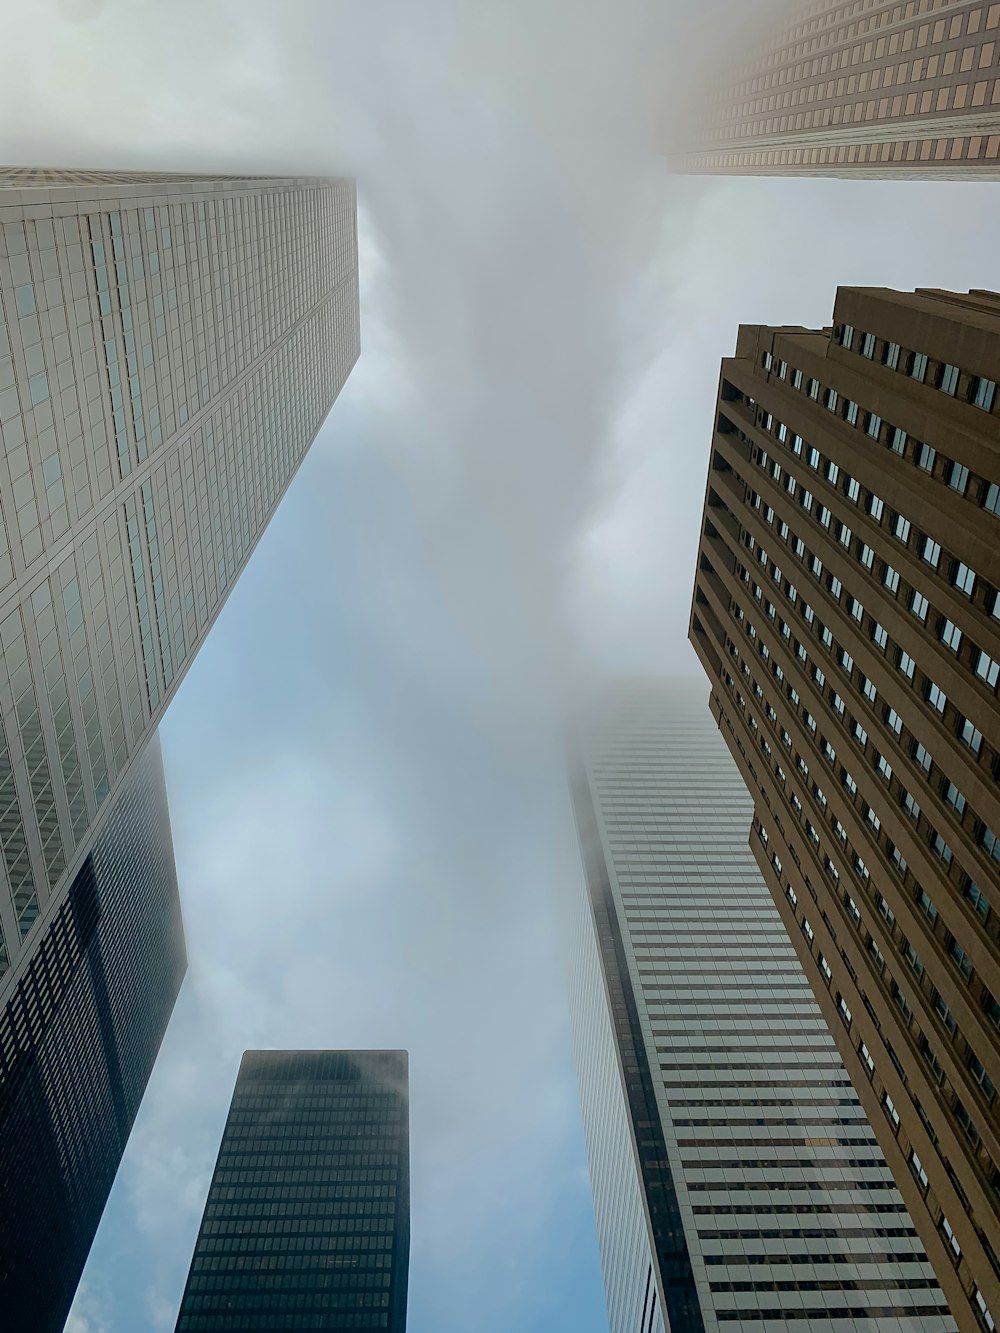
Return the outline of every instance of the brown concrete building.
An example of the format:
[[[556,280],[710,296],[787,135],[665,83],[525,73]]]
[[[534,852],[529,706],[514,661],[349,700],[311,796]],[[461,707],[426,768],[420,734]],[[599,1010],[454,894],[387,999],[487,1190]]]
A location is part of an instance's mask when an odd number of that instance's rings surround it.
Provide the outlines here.
[[[712,174],[812,175],[920,178],[1000,178],[1000,2],[983,0],[797,0],[783,6],[784,21],[765,29],[766,35],[741,64],[724,62],[705,83],[712,89],[675,133],[669,151],[674,170]]]
[[[755,802],[752,846],[961,1328],[993,1330],[1000,1302],[1000,761],[1000,295],[843,288],[838,292],[832,329],[741,327],[735,358],[723,362],[691,621],[691,638],[713,685],[712,708]]]

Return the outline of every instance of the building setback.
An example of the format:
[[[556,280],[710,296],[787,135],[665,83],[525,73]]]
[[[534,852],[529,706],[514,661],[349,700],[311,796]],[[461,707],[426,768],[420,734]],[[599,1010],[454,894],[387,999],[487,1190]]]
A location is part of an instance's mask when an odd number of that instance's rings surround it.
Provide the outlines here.
[[[668,151],[675,171],[700,173],[863,177],[996,179],[1000,174],[1000,3],[991,0],[797,0],[784,6],[781,24],[763,25],[747,59],[712,69],[710,94],[680,117]]]
[[[1000,296],[841,288],[831,329],[741,327],[735,358],[723,362],[691,621],[691,638],[712,684],[712,708],[754,800],[753,849],[962,1330],[992,1329],[1000,1311],[1000,1132],[995,1091],[1000,1078],[1000,493]]]
[[[108,800],[161,716],[351,369],[359,350],[355,190],[351,181],[155,175],[1,168],[0,178],[0,429],[4,457],[0,476],[0,1003],[12,991],[44,932],[62,906]]]
[[[753,806],[693,680],[623,682],[610,689],[583,729],[572,788],[587,887],[578,897],[573,996],[573,1027],[611,1333],[692,1333],[736,1326],[774,1330],[953,1330],[956,1326],[746,841]]]
[[[402,1051],[247,1051],[243,1057],[176,1327],[177,1333],[215,1333],[238,1328],[243,1333],[289,1333],[293,1330],[381,1330],[404,1333],[406,1320],[409,1244],[408,1058]]]
[[[131,771],[109,817],[0,1017],[0,1303],[5,1328],[61,1333],[187,966],[159,745],[155,736]]]

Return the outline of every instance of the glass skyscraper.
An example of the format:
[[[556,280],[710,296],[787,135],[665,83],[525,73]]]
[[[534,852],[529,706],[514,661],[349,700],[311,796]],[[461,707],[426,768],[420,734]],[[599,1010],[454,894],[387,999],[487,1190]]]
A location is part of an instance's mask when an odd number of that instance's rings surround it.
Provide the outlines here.
[[[159,744],[155,736],[131,773],[107,820],[22,978],[0,1014],[0,1323],[5,1329],[55,1333],[61,1332],[187,966]]]
[[[179,176],[0,168],[0,434],[4,450],[0,470],[0,999],[63,901],[108,798],[162,714],[344,382],[360,351],[354,183],[342,180]]]
[[[151,735],[353,366],[360,350],[355,189],[348,180],[0,169],[0,896],[0,1323],[21,1329],[61,1329],[175,997],[185,966],[161,777]]]
[[[404,1333],[406,1318],[409,1246],[408,1058],[402,1051],[247,1051],[243,1057],[176,1327],[178,1333],[217,1333],[238,1328],[242,1333],[289,1333],[293,1330],[381,1330]]]
[[[752,803],[695,682],[626,681],[609,689],[579,731],[572,788],[587,887],[578,904],[573,1014],[576,1051],[611,1333],[683,1333],[736,1325],[768,1332],[808,1328],[949,1331],[956,1326],[747,843]]]

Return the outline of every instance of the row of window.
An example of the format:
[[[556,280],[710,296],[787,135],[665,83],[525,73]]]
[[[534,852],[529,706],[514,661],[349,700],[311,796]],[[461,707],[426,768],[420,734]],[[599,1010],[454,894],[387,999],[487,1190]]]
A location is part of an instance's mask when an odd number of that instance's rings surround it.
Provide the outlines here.
[[[957,1265],[961,1258],[961,1248],[950,1223],[930,1190],[929,1177],[917,1153],[910,1147],[907,1160],[931,1210],[937,1218],[938,1227],[947,1243],[953,1260]],[[870,1080],[877,1076],[875,1061],[863,1038],[857,1038],[855,1045]],[[883,1089],[880,1102],[895,1132],[899,1137],[901,1123],[899,1114],[889,1094]],[[853,1025],[853,1016],[843,996],[837,991],[836,1000],[838,1012],[849,1031]],[[816,957],[820,972],[829,988],[831,981],[831,968],[820,952]],[[785,881],[785,895],[798,916],[798,897],[790,882]],[[814,932],[806,916],[801,917],[802,930],[812,951]],[[887,1042],[886,1047],[905,1086],[907,1079],[890,1046]],[[767,830],[756,820],[757,833],[765,849],[769,841]],[[771,864],[781,880],[782,868],[780,859],[773,851],[770,855]],[[974,1285],[972,1290],[981,1318],[986,1306]],[[937,1142],[937,1137],[920,1106],[916,1104],[933,1141]],[[869,1013],[877,1028],[881,1028],[877,1017],[866,999]],[[993,1252],[986,1237],[981,1236],[988,1255],[992,1256]],[[855,975],[848,959],[842,955],[842,959],[855,979]],[[869,934],[869,945],[877,949]],[[930,1049],[922,1038],[925,1053]],[[996,1188],[996,1173],[994,1169],[993,1178]],[[848,896],[845,901],[854,904]]]
[[[1000,516],[1000,485],[995,481],[972,472],[968,467],[942,454],[932,446],[909,435],[907,431],[884,420],[881,416],[812,377],[806,378],[801,370],[790,367],[784,359],[775,362],[771,352],[765,352],[762,359],[763,367],[769,371],[774,368],[778,378],[785,380],[869,439],[889,449],[898,457],[908,459],[921,470],[990,513]],[[953,394],[963,377],[970,402],[988,412],[998,401],[995,382],[984,377],[964,375],[957,367],[941,365],[937,375],[942,385],[951,385]],[[876,343],[874,335],[864,334],[862,341],[862,356],[870,346],[873,357],[879,346],[888,360],[884,363],[895,369],[901,364],[901,347],[894,343]],[[926,379],[929,362],[926,356],[907,352],[916,378]],[[764,418],[765,430],[773,430],[774,420],[767,413]]]
[[[850,1028],[853,1020],[851,1012],[842,996],[838,992],[837,999],[837,1006],[842,1018],[846,1025]],[[827,985],[830,985],[832,978],[832,969],[821,952],[817,957],[817,963],[821,973],[824,978]],[[859,1051],[868,1069],[870,1076],[874,1071],[874,1062],[866,1046],[861,1042],[859,1047]],[[811,952],[813,947],[814,932],[806,917],[802,917],[802,929],[809,943]],[[845,894],[845,901],[849,906],[849,910],[852,909],[851,916],[857,926],[860,922],[860,913],[850,896]],[[797,909],[797,896],[790,883],[785,883],[785,891],[793,907]],[[782,871],[781,861],[773,851],[771,854],[771,861],[774,868],[780,879]],[[933,1053],[926,1042],[926,1039],[921,1038],[921,1049],[925,1054],[925,1058],[933,1059]],[[767,831],[760,825],[758,820],[758,833],[765,847],[768,841]],[[725,674],[727,682],[731,690],[734,689],[734,683],[730,674],[727,671]],[[746,712],[746,704],[735,690],[737,700]],[[877,949],[869,933],[868,938],[870,947]],[[845,958],[845,962],[851,972],[852,976],[854,976],[853,968],[850,967],[849,961]],[[831,868],[832,864],[827,856],[825,863],[826,867]],[[943,1219],[942,1227],[947,1225],[950,1232],[950,1225],[948,1225],[946,1219]],[[898,1128],[898,1115],[895,1115],[895,1124]],[[755,693],[759,691],[759,687],[755,683]],[[894,1108],[891,1108],[891,1101],[890,1108],[894,1115]],[[769,714],[774,711],[768,708]],[[898,1070],[902,1075],[902,1069]],[[830,926],[828,920],[826,925]],[[798,809],[801,811],[801,804]],[[871,1011],[874,1019],[874,1012]],[[778,770],[780,774],[780,765]],[[806,881],[808,885],[808,876]],[[795,861],[798,862],[797,856]],[[795,799],[793,796],[793,803]],[[943,1071],[941,1073],[943,1077]]]
[[[893,341],[879,338],[871,332],[858,331],[849,324],[835,326],[834,336],[840,346],[848,350],[855,350],[863,357],[871,361],[878,361],[886,367],[920,383],[931,385],[947,396],[958,397],[987,413],[991,412],[998,401],[996,381],[988,377],[964,371],[956,365],[938,361],[921,352],[903,348]],[[964,391],[959,395],[960,385]]]
[[[870,873],[866,864],[849,846],[847,831],[834,816],[831,824],[857,877],[886,921],[889,936],[901,957],[905,958],[920,983],[924,982],[924,968],[910,941],[896,928],[895,917],[882,895],[872,891]],[[734,690],[736,701],[746,716],[751,731],[787,793],[787,777],[779,760],[773,760],[771,745],[759,733],[758,723],[739,690]],[[987,1104],[993,1100],[995,1090],[972,1046],[963,1038],[967,1064],[982,1088]],[[809,779],[809,766],[801,754],[793,751],[791,737],[778,723],[774,710],[768,702],[764,708],[773,728],[777,728],[783,745],[795,759],[795,767],[803,779]],[[802,823],[818,858],[822,852],[820,833],[804,815],[802,803],[793,791],[787,798],[798,821]],[[951,934],[946,936],[947,952],[966,983],[972,976],[971,961]],[[950,1037],[955,1038],[956,1022],[936,988],[930,988],[930,998]],[[860,911],[847,890],[839,890],[852,922],[863,935]],[[937,911],[927,894],[917,885],[918,904],[928,915],[933,926],[937,920]],[[822,864],[829,878],[839,887],[840,873],[829,854],[822,854]],[[880,972],[884,971],[885,960],[869,933],[865,945],[875,959]],[[821,788],[813,781],[811,795],[826,816],[827,799]],[[848,771],[841,766],[841,781],[853,801],[856,787]],[[984,992],[985,1000],[996,1023],[1000,1027],[1000,1008],[989,992]],[[868,822],[877,833],[881,823],[871,807],[863,803]],[[905,862],[890,842],[890,862],[898,869]],[[820,966],[828,983],[832,974],[829,963],[821,957]],[[744,673],[752,680],[748,667],[736,651],[734,655]],[[888,984],[898,1004],[901,994],[891,977]],[[754,696],[763,702],[763,692],[757,682],[753,681]],[[798,694],[788,686],[789,699],[798,707]],[[727,671],[727,685],[733,680]]]
[[[863,603],[846,591],[839,578],[824,570],[822,561],[811,553],[782,519],[777,521],[778,534],[833,598],[845,606],[860,631],[866,630],[882,654],[889,654],[890,642],[886,629],[865,611]],[[771,562],[766,551],[748,534],[744,543],[791,603],[853,682],[854,660],[846,648],[837,645],[831,629],[817,621],[812,606],[800,601],[798,591],[776,563]],[[996,834],[983,820],[976,820],[960,790],[938,772],[939,783],[957,822],[974,823],[977,839],[987,857],[1000,862],[1000,847]],[[854,556],[867,573],[874,578],[875,558],[871,547],[854,539],[850,528],[820,504],[813,517]],[[989,654],[966,643],[969,665],[984,684],[995,686],[1000,667]],[[944,718],[949,704],[946,693],[931,677],[921,672],[920,694],[931,713]],[[956,732],[978,759],[983,749],[983,735],[966,717],[955,715]],[[912,655],[900,647],[892,647],[896,668],[910,685],[916,684],[916,663]],[[947,617],[938,617],[938,638],[958,654],[963,634]],[[766,451],[755,449],[755,462],[774,479],[799,488],[795,476],[768,462]],[[899,574],[884,561],[880,561],[882,586],[895,597],[900,589]],[[910,598],[910,609],[924,624],[930,608],[926,598],[914,589]],[[776,522],[775,511],[751,490],[750,503],[772,527]],[[883,719],[898,739],[904,726],[896,710],[883,707]],[[860,676],[859,686],[874,708],[878,693],[872,681]],[[931,764],[927,750],[914,739],[919,748],[918,762],[929,776]],[[804,646],[796,639],[792,648],[804,669],[809,657]],[[806,512],[813,512],[812,496],[803,490],[799,498]],[[786,643],[792,644],[792,629],[782,620],[779,630]],[[864,750],[868,737],[859,723],[854,736]],[[844,715],[843,700],[834,692],[833,704],[842,719]],[[767,600],[764,610],[773,622],[776,618],[775,607]],[[868,507],[881,506],[881,500],[869,494]],[[763,591],[754,583],[754,597],[763,603]],[[822,466],[823,459],[816,453],[816,467]],[[749,583],[749,570],[740,575]]]

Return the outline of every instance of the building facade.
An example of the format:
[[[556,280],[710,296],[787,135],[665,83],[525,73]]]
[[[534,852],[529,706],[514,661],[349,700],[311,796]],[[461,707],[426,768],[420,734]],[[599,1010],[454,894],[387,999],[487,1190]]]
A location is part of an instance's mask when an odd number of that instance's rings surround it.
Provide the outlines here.
[[[187,966],[159,744],[155,736],[133,768],[109,816],[0,1017],[0,1304],[5,1328],[61,1333]]]
[[[677,171],[716,174],[796,175],[862,177],[996,179],[1000,174],[1000,5],[994,0],[794,0],[774,7],[781,16],[779,23],[762,23],[739,63],[727,60],[713,70],[709,95],[690,100],[670,146],[671,163]]]
[[[172,176],[0,168],[0,423],[4,460],[0,465],[0,1002],[11,993],[66,896],[109,801],[162,714],[351,369],[360,349],[354,184],[336,180]]]
[[[922,1328],[927,1333],[955,1329],[944,1298],[747,843],[753,805],[694,681],[626,681],[612,688],[585,725],[574,767],[573,797],[587,884],[578,930],[574,1014],[575,1039],[611,1333],[695,1333],[735,1326],[765,1330]]]
[[[406,1052],[247,1051],[243,1058],[176,1326],[177,1333],[217,1333],[236,1328],[257,1333],[291,1333],[291,1329],[404,1332],[406,1319],[409,1248],[408,1062]]]
[[[841,288],[831,329],[741,327],[735,358],[723,362],[691,619],[691,638],[712,684],[712,708],[754,801],[753,850],[962,1330],[993,1329],[1000,1307],[1000,1135],[996,1091],[1000,1076],[1000,510],[1000,296]]]

